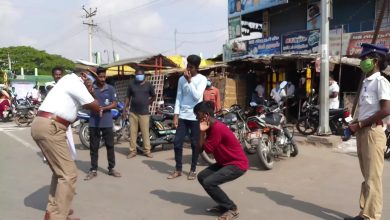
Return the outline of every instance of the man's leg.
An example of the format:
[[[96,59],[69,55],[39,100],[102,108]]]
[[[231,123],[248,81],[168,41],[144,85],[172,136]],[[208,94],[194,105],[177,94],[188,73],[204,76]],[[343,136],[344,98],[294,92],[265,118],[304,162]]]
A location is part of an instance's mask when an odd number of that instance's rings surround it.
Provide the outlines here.
[[[205,178],[203,174],[199,177],[203,187],[213,200],[218,203],[218,205],[222,207],[227,210],[234,210],[238,208],[234,203],[218,185],[231,181],[243,175],[246,172],[233,165],[229,165],[223,167],[219,169],[215,172]]]
[[[129,152],[130,150],[130,156],[131,154],[136,155],[137,151],[136,149],[138,132],[139,123],[138,116],[135,114],[131,112],[130,113],[129,119],[130,127],[130,147]]]
[[[197,145],[199,140],[200,134],[200,126],[198,121],[192,121],[190,122],[191,138],[192,157],[191,168],[190,172],[191,171],[195,172],[198,160],[198,157],[199,155],[197,151]]]
[[[364,178],[365,190],[364,194],[365,200],[364,207],[361,213],[363,216],[372,219],[380,219],[381,217],[383,203],[383,199],[382,178],[384,162],[384,152],[386,144],[386,137],[383,130],[381,126],[378,126],[374,128],[365,128],[367,131],[366,139],[365,140],[364,145],[362,145],[362,152],[364,167]]]
[[[98,167],[98,152],[99,150],[101,137],[100,128],[94,127],[89,127],[90,137],[90,148],[91,166],[90,171],[92,171],[96,172]]]
[[[364,139],[366,138],[367,134],[366,134],[367,132],[362,129],[356,133],[357,149],[357,155],[359,160],[359,164],[363,178],[363,180],[365,175],[364,166],[362,152],[362,148],[364,144]],[[366,199],[365,198],[365,191],[366,191],[365,187],[365,183],[364,180],[361,184],[361,190],[359,202],[360,210],[363,210]],[[363,215],[361,211],[359,215]]]
[[[143,140],[144,154],[147,156],[151,157],[151,152],[150,135],[150,131],[149,133],[150,126],[149,121],[150,123],[150,115],[139,115],[139,123],[142,136]]]
[[[115,158],[114,139],[114,134],[112,126],[107,128],[101,128],[100,130],[102,131],[103,137],[105,144],[107,152],[108,166],[108,170],[110,170],[114,168],[115,166]]]
[[[180,119],[179,118],[178,127],[176,130],[176,132],[174,142],[174,148],[176,167],[176,171],[182,172],[182,161],[183,149],[183,145],[184,139],[188,129],[187,125],[186,120]]]
[[[56,184],[56,186],[51,186],[51,189],[54,193],[54,197],[50,196],[53,202],[52,204],[48,204],[50,219],[56,220],[57,219],[66,219],[68,215],[75,191],[75,185],[77,178],[77,169],[69,151],[66,140],[66,135],[65,133],[67,128],[61,124],[45,118],[38,117],[32,126],[32,135],[37,144],[42,150],[47,159],[49,165],[53,171],[53,175],[57,180],[52,180],[52,184]]]

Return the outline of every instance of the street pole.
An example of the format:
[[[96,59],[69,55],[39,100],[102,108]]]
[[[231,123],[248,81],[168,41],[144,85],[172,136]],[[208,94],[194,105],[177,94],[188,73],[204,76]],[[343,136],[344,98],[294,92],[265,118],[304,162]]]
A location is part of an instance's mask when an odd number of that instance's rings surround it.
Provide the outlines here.
[[[329,123],[329,23],[330,1],[328,0],[322,0],[321,3],[321,62],[320,85],[320,123],[318,133],[320,135],[326,135],[330,134]]]
[[[11,59],[9,53],[8,54],[8,64],[10,72],[12,69],[11,63]]]
[[[174,34],[174,41],[175,55],[177,55],[177,44],[176,40],[177,30],[175,27]]]
[[[88,29],[89,47],[89,62],[92,62],[92,39],[93,27],[95,27],[97,26],[92,19],[92,17],[96,15],[97,11],[97,8],[96,8],[92,11],[91,7],[88,12],[87,10],[86,10],[84,6],[82,8],[86,13],[85,18],[88,19],[88,22],[83,22],[83,24],[88,25]]]

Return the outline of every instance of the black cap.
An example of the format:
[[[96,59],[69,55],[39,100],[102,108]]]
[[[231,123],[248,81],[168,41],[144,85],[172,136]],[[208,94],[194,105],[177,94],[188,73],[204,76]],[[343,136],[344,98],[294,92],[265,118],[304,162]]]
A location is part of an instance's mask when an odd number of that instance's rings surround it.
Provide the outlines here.
[[[386,56],[389,51],[390,50],[385,47],[381,46],[383,45],[378,45],[372,44],[364,43],[360,46],[362,47],[362,51],[360,57],[361,58],[368,55],[372,53],[376,53],[383,56]]]

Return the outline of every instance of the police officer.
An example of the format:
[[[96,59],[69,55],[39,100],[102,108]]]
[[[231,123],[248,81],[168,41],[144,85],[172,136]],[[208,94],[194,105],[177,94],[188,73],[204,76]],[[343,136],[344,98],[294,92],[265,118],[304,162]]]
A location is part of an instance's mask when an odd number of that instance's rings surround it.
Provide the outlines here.
[[[74,220],[79,219],[69,217],[73,212],[70,207],[75,193],[75,185],[77,178],[77,169],[66,140],[66,131],[68,127],[76,118],[78,108],[82,106],[95,112],[99,112],[100,108],[98,103],[94,97],[92,86],[89,82],[88,77],[88,71],[82,69],[77,76],[73,73],[63,77],[50,92],[42,103],[32,124],[31,129],[31,135],[47,159],[48,164],[53,173],[51,183],[49,194],[49,199],[45,216],[45,220]]]
[[[382,177],[384,161],[384,152],[386,145],[386,139],[383,126],[385,122],[382,120],[390,114],[390,84],[386,78],[382,76],[380,71],[384,70],[387,65],[385,59],[389,49],[380,46],[369,44],[362,44],[361,62],[360,65],[361,69],[366,75],[359,98],[358,115],[357,120],[349,126],[352,132],[356,132],[357,144],[357,150],[361,171],[365,181],[361,184],[360,205],[360,212],[358,216],[351,218],[343,218],[346,220],[358,220],[373,219],[377,220],[381,218],[383,200],[382,183]]]

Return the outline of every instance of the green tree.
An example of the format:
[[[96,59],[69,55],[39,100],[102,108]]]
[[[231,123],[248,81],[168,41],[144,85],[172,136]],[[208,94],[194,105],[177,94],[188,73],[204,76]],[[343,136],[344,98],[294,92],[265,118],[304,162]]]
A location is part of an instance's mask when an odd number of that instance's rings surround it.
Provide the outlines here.
[[[47,52],[43,51],[27,46],[17,46],[15,47],[0,48],[0,68],[4,70],[8,68],[8,52],[10,56],[12,61],[12,69],[19,75],[22,67],[24,68],[24,72],[26,75],[30,74],[34,74],[34,68],[38,68],[38,73],[41,75],[51,75],[51,69],[56,66],[60,66],[67,70],[73,70],[75,65],[72,61],[57,55],[48,54]]]

